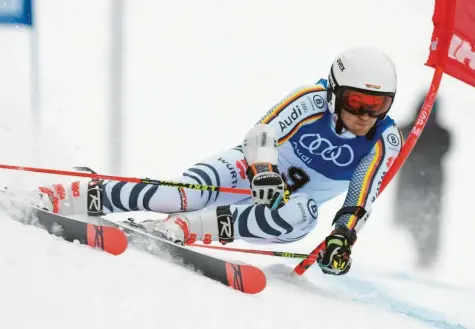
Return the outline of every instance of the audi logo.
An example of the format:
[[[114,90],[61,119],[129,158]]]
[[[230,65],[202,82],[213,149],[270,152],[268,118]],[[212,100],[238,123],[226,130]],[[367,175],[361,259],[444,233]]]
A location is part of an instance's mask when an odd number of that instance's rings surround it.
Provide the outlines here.
[[[305,134],[301,136],[299,142],[302,147],[307,150],[310,154],[315,155],[321,156],[323,160],[328,161],[332,161],[336,165],[340,167],[344,167],[349,165],[353,162],[354,158],[354,154],[352,148],[346,144],[338,146],[334,146],[328,139],[322,137],[318,134]]]

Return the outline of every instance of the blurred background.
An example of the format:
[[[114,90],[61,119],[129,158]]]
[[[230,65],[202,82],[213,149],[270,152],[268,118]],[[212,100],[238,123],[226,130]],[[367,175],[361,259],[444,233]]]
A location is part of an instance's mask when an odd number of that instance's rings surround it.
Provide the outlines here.
[[[430,0],[363,0],[359,1],[271,0],[243,0],[236,2],[217,0],[181,1],[141,0],[36,0],[32,5],[32,25],[11,21],[0,26],[0,113],[1,163],[68,169],[76,165],[87,165],[101,173],[170,179],[203,158],[239,143],[246,132],[276,102],[298,85],[313,83],[327,75],[333,58],[338,52],[355,45],[372,45],[383,49],[396,63],[398,75],[398,92],[391,114],[407,136],[432,78],[434,70],[424,65],[429,53],[434,3]],[[473,165],[472,126],[475,121],[475,92],[471,87],[446,75],[441,86],[435,112],[406,166],[376,203],[373,215],[355,252],[355,257],[364,253],[389,258],[394,268],[416,267],[426,271],[437,271],[444,278],[475,283],[467,268],[466,254],[458,251],[474,249],[471,234],[475,229],[475,220],[470,203],[475,179],[471,172]],[[297,243],[295,249],[308,251],[327,233],[334,213],[341,206],[342,196],[324,206],[320,214],[323,227],[315,232],[315,239]],[[0,6],[3,16],[21,13],[29,1],[5,0]],[[44,175],[0,172],[2,182],[27,177],[32,181],[45,179]]]

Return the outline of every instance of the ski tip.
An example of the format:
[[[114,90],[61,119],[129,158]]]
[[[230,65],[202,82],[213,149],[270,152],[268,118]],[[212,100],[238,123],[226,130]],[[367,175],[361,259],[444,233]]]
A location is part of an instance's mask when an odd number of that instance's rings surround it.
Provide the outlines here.
[[[128,245],[128,241],[127,237],[123,231],[117,228],[109,226],[101,226],[90,224],[88,224],[87,232],[88,238],[88,243],[91,247],[98,248],[102,249],[107,252],[114,255],[120,255],[126,250]]]
[[[229,286],[237,290],[250,294],[256,294],[261,292],[266,286],[266,278],[265,274],[261,270],[256,267],[249,265],[239,265],[228,263],[226,263],[226,272]]]
[[[113,238],[108,240],[106,237],[106,240],[105,247],[109,253],[113,254],[114,255],[119,255],[123,253],[127,249],[128,243],[128,239],[124,232],[116,228],[112,227],[106,227],[106,231],[113,231],[115,232],[110,232],[113,237]]]

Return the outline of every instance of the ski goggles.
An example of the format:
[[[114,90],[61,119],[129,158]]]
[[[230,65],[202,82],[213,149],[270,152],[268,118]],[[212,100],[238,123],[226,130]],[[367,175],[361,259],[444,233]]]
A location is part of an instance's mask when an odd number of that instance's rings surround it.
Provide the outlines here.
[[[394,98],[394,93],[384,93],[361,90],[357,90],[350,88],[344,88],[341,95],[341,108],[348,112],[355,115],[362,115],[367,114],[372,117],[378,118],[385,115],[391,106]]]

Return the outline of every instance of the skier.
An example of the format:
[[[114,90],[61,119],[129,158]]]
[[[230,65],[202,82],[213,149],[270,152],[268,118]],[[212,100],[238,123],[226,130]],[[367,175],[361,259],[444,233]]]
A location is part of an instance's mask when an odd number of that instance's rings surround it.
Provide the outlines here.
[[[356,47],[339,54],[333,61],[327,80],[321,78],[316,84],[299,88],[279,102],[254,126],[247,132],[241,145],[217,154],[191,167],[175,180],[188,183],[251,189],[253,196],[150,185],[110,181],[75,182],[67,186],[59,184],[39,189],[52,201],[51,210],[61,214],[95,214],[100,215],[118,212],[143,210],[169,214],[167,218],[148,223],[148,228],[177,243],[190,245],[196,241],[229,243],[236,239],[259,243],[288,243],[302,239],[317,225],[318,209],[323,203],[345,192],[347,196],[341,208],[337,211],[333,221],[334,229],[326,239],[326,247],[319,256],[317,261],[324,273],[338,275],[347,273],[351,266],[351,250],[359,232],[367,220],[385,174],[398,154],[403,140],[393,120],[387,115],[394,100],[397,80],[394,64],[386,54],[372,47]]]

